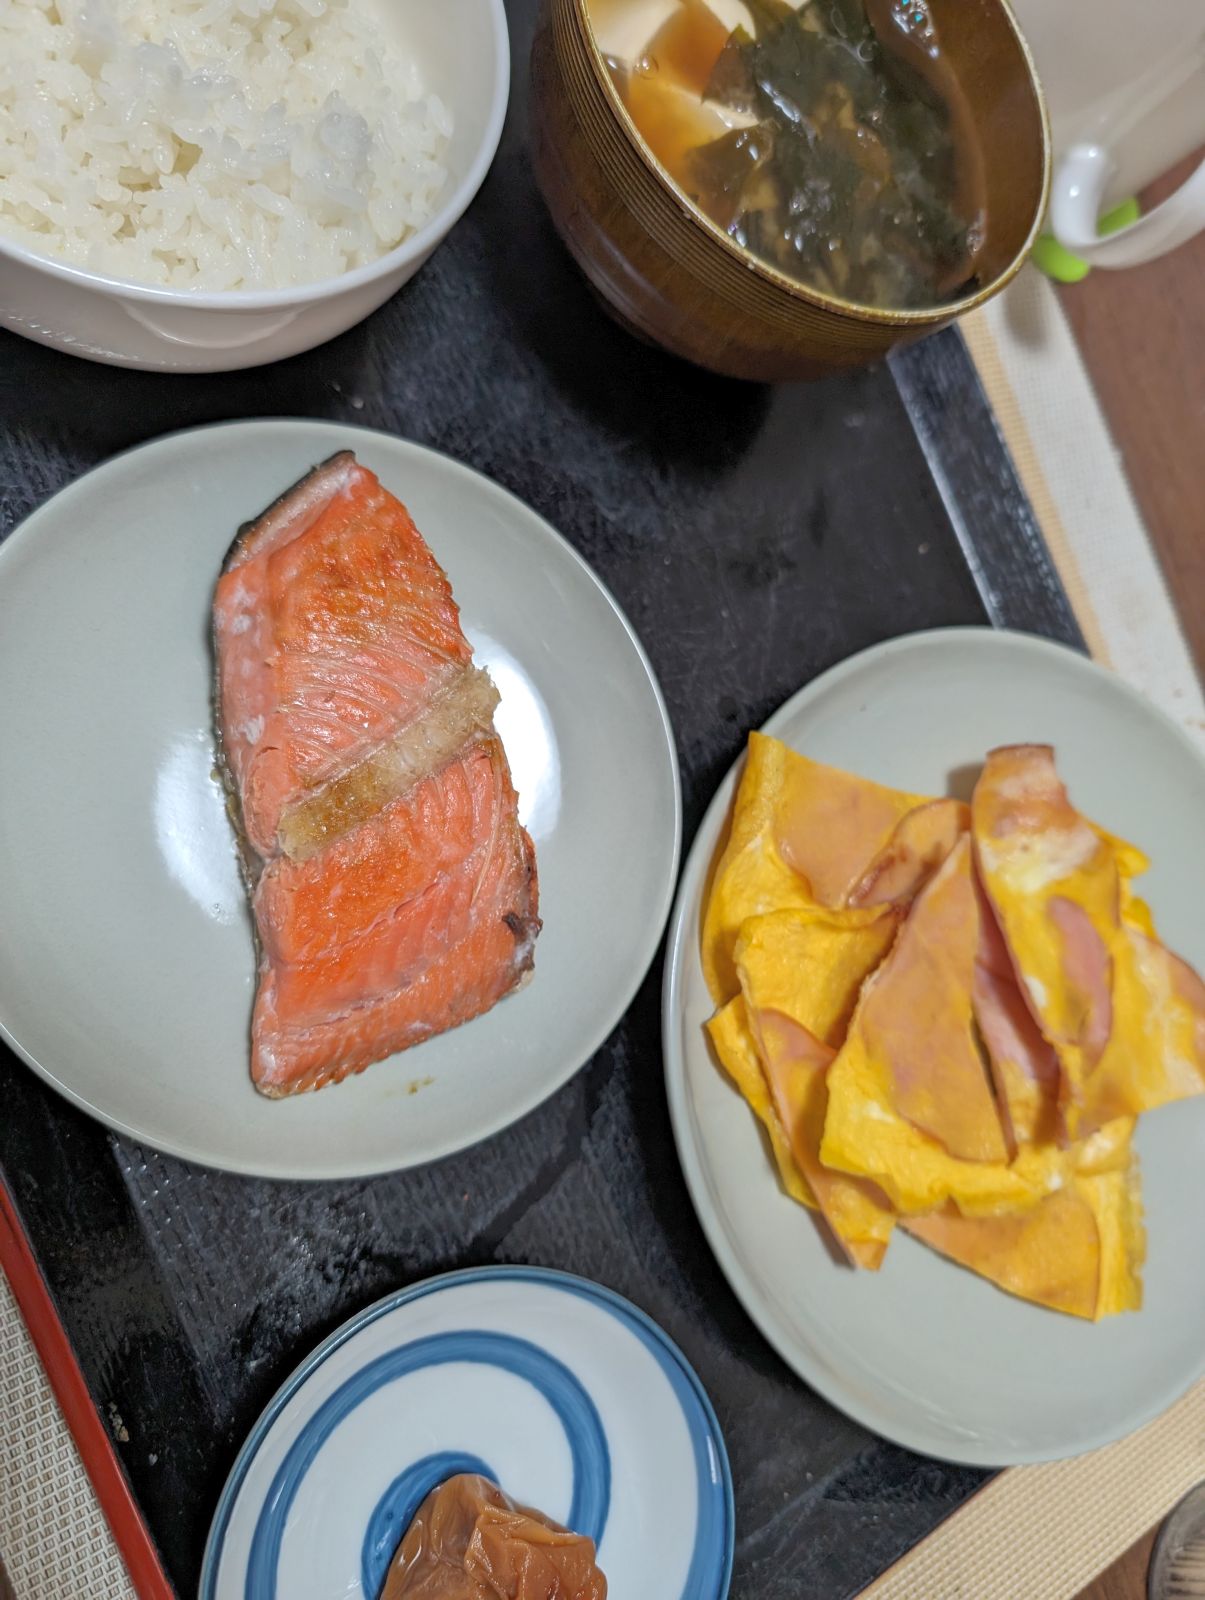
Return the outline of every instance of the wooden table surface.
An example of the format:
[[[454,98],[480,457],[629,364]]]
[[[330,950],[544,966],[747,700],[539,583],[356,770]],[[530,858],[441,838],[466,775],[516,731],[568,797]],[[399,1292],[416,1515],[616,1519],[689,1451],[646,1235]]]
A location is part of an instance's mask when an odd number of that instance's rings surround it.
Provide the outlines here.
[[[1205,232],[1169,255],[1138,268],[1121,271],[1094,270],[1081,284],[1064,287],[1059,295],[1123,460],[1134,495],[1164,568],[1198,670],[1205,673]],[[1171,174],[1149,200],[1181,179],[1199,156]]]
[[[1061,289],[1060,297],[1124,463],[1133,493],[1163,566],[1198,672],[1205,672],[1205,232],[1169,256],[1128,271],[1094,271],[1082,283]],[[1146,1572],[1156,1531],[1152,1529],[1080,1595],[1080,1600],[1146,1600]]]
[[[1157,1530],[1153,1528],[1081,1594],[1080,1600],[1146,1600],[1146,1583],[1147,1569]]]

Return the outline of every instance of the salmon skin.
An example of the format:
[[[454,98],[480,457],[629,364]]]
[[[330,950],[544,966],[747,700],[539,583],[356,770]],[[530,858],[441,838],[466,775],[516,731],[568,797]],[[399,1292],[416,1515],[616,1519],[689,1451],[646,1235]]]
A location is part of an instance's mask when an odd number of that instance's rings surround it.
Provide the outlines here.
[[[255,920],[259,965],[251,1032],[251,1075],[260,1092],[275,1097],[321,1087],[484,1012],[527,978],[540,928],[536,863],[531,839],[521,825],[506,755],[492,723],[498,695],[488,675],[474,664],[448,580],[404,508],[348,450],[320,464],[238,533],[225,559],[214,596],[215,700],[219,763]]]

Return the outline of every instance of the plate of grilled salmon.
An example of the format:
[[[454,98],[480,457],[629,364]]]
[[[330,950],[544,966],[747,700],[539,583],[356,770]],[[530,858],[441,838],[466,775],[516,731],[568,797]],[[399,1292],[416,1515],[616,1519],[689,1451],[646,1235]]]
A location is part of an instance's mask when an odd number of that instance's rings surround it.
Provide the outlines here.
[[[522,503],[468,467],[392,436],[318,422],[267,419],[171,435],[100,466],[37,510],[0,549],[0,662],[9,682],[31,685],[0,711],[11,776],[0,799],[0,836],[9,866],[0,936],[0,1026],[7,1041],[57,1089],[119,1131],[201,1164],[269,1176],[329,1178],[395,1170],[466,1148],[529,1112],[582,1066],[623,1014],[657,948],[673,889],[680,839],[680,797],[672,730],[650,662],[612,596],[565,540]]]
[[[1068,648],[984,627],[908,635],[867,650],[807,685],[750,738],[706,815],[684,871],[671,927],[663,1012],[667,1083],[675,1136],[694,1203],[720,1264],[764,1334],[807,1383],[868,1428],[923,1454],[988,1467],[1073,1455],[1118,1437],[1160,1413],[1205,1370],[1205,1279],[1197,1236],[1205,1199],[1205,859],[1200,848],[1205,762],[1186,734],[1113,675]]]

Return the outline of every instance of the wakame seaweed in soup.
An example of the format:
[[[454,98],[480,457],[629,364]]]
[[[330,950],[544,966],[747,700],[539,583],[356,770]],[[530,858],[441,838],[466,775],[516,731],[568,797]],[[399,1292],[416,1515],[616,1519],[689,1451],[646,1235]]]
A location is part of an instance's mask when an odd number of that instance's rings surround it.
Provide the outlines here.
[[[627,107],[647,144],[683,190],[734,240],[777,270],[819,290],[863,305],[901,309],[932,306],[971,290],[985,226],[982,163],[963,92],[942,54],[926,0],[807,0],[797,7],[784,0],[727,0],[725,15],[740,11],[748,20],[730,28],[704,0],[677,0],[670,14],[644,0],[592,0],[596,33]],[[635,47],[641,15],[651,13],[651,29]]]

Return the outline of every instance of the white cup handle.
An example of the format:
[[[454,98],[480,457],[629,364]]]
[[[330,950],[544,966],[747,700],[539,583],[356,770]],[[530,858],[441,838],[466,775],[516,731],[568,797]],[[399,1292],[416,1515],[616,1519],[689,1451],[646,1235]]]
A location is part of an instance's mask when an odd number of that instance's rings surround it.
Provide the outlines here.
[[[1106,187],[1113,172],[1113,161],[1107,149],[1095,143],[1074,145],[1059,164],[1052,187],[1050,221],[1057,243],[1090,264],[1114,268],[1133,266],[1165,254],[1205,228],[1205,160],[1175,192],[1147,214],[1127,226],[1101,238],[1098,234],[1098,220],[1102,209]]]

